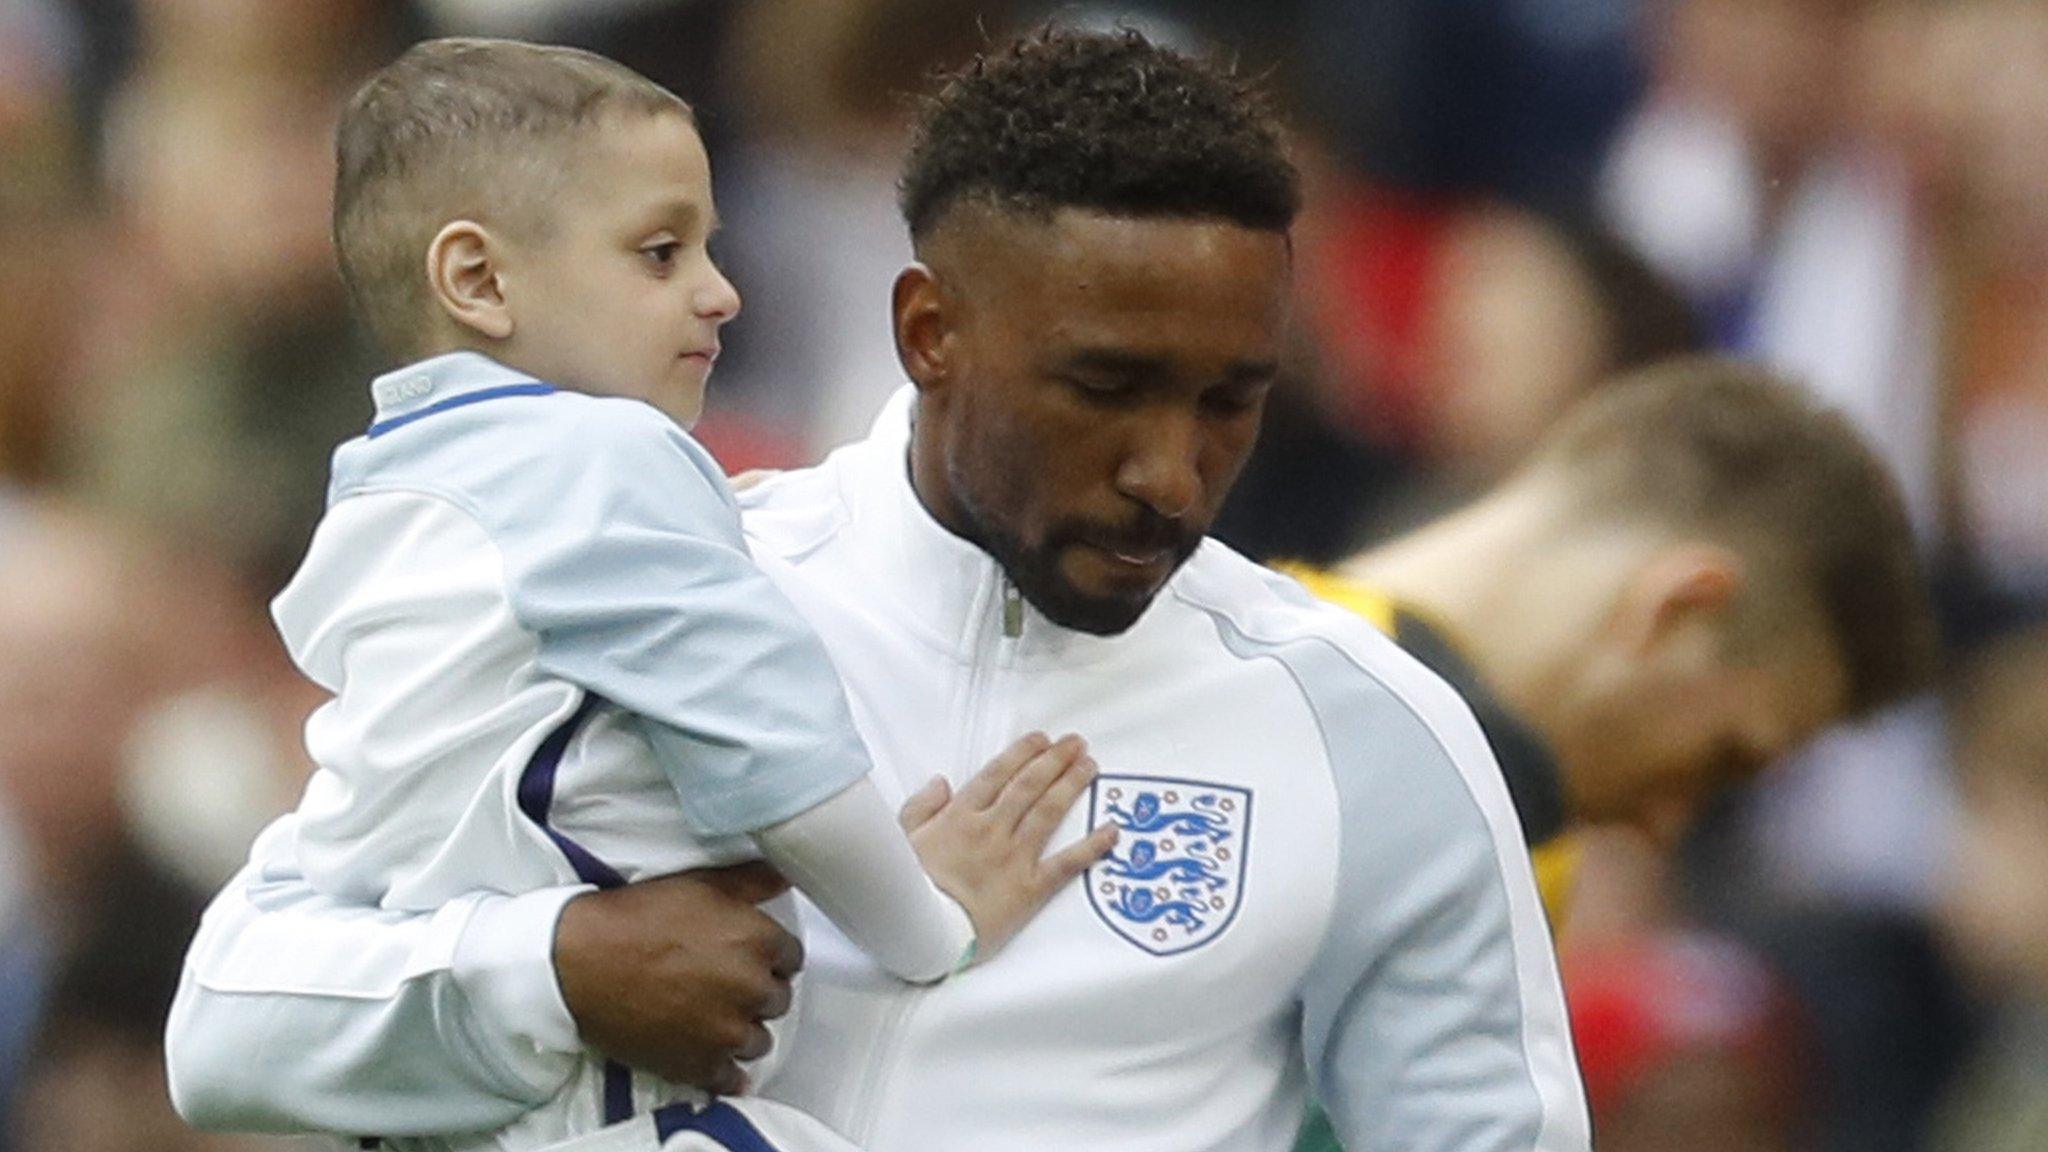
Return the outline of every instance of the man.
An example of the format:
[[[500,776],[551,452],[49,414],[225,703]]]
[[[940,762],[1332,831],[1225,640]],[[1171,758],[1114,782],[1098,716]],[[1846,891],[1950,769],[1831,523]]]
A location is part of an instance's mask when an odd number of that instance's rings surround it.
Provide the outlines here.
[[[1510,802],[1478,727],[1450,690],[1364,624],[1203,538],[1250,448],[1283,346],[1297,184],[1269,115],[1234,80],[1128,35],[1047,34],[1011,45],[956,76],[927,110],[902,185],[917,256],[893,289],[894,337],[917,396],[891,405],[869,440],[748,494],[753,546],[832,651],[885,790],[902,797],[1012,730],[1044,726],[1086,734],[1102,775],[1061,834],[1110,821],[1122,828],[1119,850],[1063,893],[992,962],[930,989],[892,983],[815,919],[801,1015],[782,1070],[764,1087],[874,1149],[1286,1149],[1311,1087],[1357,1146],[1468,1152],[1587,1149],[1589,1138],[1547,935]],[[195,1118],[390,1135],[445,1133],[501,1122],[554,1089],[560,1061],[586,1043],[641,1066],[718,1074],[741,1042],[682,1044],[707,1032],[677,991],[713,990],[705,1009],[727,1023],[753,973],[727,949],[721,963],[676,963],[682,931],[651,919],[668,899],[718,906],[700,887],[478,900],[433,922],[322,904],[296,879],[288,835],[272,834],[201,932],[168,1040],[174,1088]],[[265,947],[313,933],[342,961],[280,965]],[[250,1053],[304,1053],[305,1073],[247,1075]],[[775,943],[721,913],[700,934]],[[773,984],[755,981],[757,1016],[774,1014]]]
[[[1516,473],[1467,509],[1326,571],[1296,570],[1313,593],[1360,614],[1457,687],[1474,709],[1504,770],[1553,920],[1564,920],[1576,856],[1569,829],[1596,823],[1631,823],[1669,845],[1705,800],[1749,778],[1836,721],[1868,715],[1926,687],[1934,672],[1931,610],[1901,498],[1886,469],[1846,420],[1765,371],[1729,359],[1677,360],[1613,383],[1567,415]],[[1331,1148],[1329,1133],[1313,1117],[1300,1148]]]

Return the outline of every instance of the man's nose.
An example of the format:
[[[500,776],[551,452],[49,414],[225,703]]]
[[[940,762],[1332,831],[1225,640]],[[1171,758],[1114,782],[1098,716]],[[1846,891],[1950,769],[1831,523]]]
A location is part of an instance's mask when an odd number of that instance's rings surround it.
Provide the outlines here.
[[[1143,421],[1134,431],[1131,446],[1118,471],[1117,482],[1119,491],[1169,519],[1182,519],[1195,510],[1202,493],[1200,433],[1193,418],[1176,415],[1169,419]]]

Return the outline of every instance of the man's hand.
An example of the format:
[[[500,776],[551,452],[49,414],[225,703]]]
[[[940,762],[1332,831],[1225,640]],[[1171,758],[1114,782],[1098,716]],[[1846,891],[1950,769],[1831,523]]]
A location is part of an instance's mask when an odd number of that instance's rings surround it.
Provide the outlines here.
[[[1107,824],[1049,856],[1044,853],[1050,838],[1098,771],[1079,737],[1070,735],[1056,742],[1034,732],[1009,747],[954,795],[942,777],[936,777],[906,802],[899,818],[929,876],[966,909],[976,928],[978,959],[987,959],[1022,928],[1062,886],[1108,852],[1116,841],[1117,827]]]
[[[802,964],[801,942],[755,905],[787,890],[787,882],[765,862],[699,871],[578,896],[566,904],[555,931],[554,964],[564,1000],[584,1040],[607,1055],[637,1069],[724,1095],[741,1091],[745,1082],[738,1062],[766,1054],[771,1040],[762,1022],[785,1014],[791,1003],[790,980]]]

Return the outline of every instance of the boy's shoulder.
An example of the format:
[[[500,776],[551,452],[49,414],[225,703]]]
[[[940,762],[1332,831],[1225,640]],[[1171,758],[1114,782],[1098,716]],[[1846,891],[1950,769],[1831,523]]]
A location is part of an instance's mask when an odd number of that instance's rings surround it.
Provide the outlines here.
[[[383,491],[409,491],[441,498],[464,509],[489,528],[595,514],[591,527],[631,518],[685,516],[737,521],[737,511],[716,461],[688,433],[652,406],[634,400],[594,396],[538,385],[469,392],[386,419],[336,451],[329,506],[352,496]]]
[[[337,492],[404,479],[409,483],[437,476],[454,481],[478,472],[504,481],[516,467],[554,475],[570,470],[588,482],[610,477],[621,482],[654,482],[678,468],[723,481],[717,463],[697,441],[658,409],[637,400],[587,395],[534,382],[465,393],[378,421],[363,435],[343,445],[336,453],[334,479]]]

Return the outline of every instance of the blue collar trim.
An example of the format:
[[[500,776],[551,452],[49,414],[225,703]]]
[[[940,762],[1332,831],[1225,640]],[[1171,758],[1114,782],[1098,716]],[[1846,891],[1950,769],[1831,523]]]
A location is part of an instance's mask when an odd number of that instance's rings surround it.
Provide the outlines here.
[[[523,396],[541,396],[554,393],[556,389],[549,385],[535,382],[509,385],[472,391],[446,399],[423,408],[373,424],[368,430],[367,436],[373,439],[420,419],[466,405],[501,398]]]

